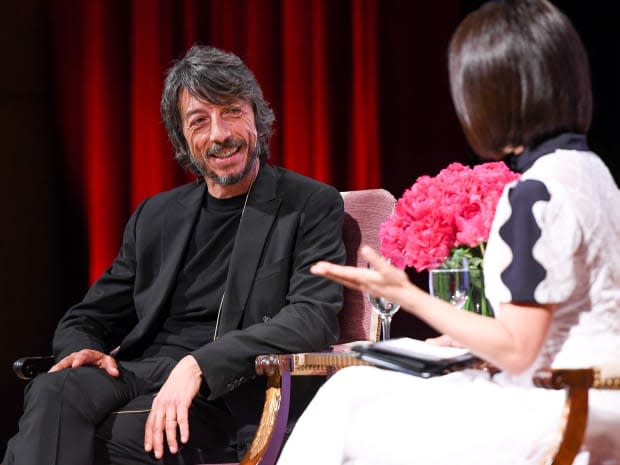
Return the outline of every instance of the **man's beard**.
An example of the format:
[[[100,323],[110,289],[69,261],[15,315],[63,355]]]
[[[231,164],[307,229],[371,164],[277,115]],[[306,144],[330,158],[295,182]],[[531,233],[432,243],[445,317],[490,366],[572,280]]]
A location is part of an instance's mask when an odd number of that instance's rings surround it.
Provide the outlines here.
[[[217,154],[220,151],[229,148],[243,149],[247,145],[244,140],[234,139],[228,139],[221,144],[217,143],[212,144],[209,149],[199,156],[205,161],[204,165],[196,161],[193,154],[190,153],[191,164],[195,170],[205,177],[220,185],[234,185],[240,181],[254,169],[258,156],[258,151],[257,147],[248,151],[248,158],[243,168],[240,172],[226,175],[219,175],[207,167],[206,161],[207,157]]]

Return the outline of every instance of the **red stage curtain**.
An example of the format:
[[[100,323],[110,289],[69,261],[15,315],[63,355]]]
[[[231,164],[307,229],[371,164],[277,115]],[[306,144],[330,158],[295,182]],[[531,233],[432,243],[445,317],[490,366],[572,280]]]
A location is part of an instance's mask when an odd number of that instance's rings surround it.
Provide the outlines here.
[[[90,280],[96,279],[116,255],[123,226],[132,210],[146,197],[191,179],[176,166],[159,115],[159,102],[165,70],[193,43],[208,44],[232,51],[242,57],[255,73],[275,111],[277,119],[276,134],[272,144],[272,162],[334,185],[341,190],[377,187],[380,182],[377,109],[376,0],[337,2],[326,0],[91,0],[59,0],[52,2],[56,112],[59,138],[71,198],[80,204],[87,227]]]

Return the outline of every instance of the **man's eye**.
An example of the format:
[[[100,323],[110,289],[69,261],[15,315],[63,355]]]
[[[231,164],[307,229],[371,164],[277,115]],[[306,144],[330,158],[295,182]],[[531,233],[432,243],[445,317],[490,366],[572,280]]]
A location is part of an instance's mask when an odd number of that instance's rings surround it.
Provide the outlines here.
[[[242,109],[239,107],[231,107],[226,110],[226,113],[233,115],[238,115],[242,113]]]
[[[197,118],[196,118],[190,121],[190,127],[195,127],[200,126],[205,122],[205,118],[201,117]]]

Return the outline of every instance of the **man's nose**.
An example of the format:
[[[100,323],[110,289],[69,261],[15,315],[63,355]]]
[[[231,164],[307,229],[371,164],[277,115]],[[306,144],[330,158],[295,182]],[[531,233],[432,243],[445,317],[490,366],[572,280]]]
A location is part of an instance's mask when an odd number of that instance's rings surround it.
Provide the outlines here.
[[[211,138],[213,142],[221,143],[230,137],[231,134],[229,126],[225,120],[219,115],[216,115],[211,118]]]

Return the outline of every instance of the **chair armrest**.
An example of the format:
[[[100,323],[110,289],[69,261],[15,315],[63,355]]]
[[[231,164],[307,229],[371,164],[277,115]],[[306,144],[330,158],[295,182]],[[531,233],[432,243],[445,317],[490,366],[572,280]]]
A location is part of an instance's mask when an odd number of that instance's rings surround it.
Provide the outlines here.
[[[542,368],[534,374],[533,381],[536,386],[549,389],[566,389],[566,397],[563,416],[560,428],[558,441],[548,453],[544,463],[548,465],[568,465],[572,464],[582,444],[587,423],[588,413],[588,393],[590,388],[601,389],[620,389],[620,364],[611,364],[599,367],[574,369]]]
[[[563,369],[541,368],[533,375],[533,381],[536,386],[548,389],[560,389],[583,388],[587,389],[593,386],[594,378],[594,369]]]
[[[274,465],[283,444],[289,413],[291,389],[291,376],[304,375],[317,375],[328,376],[339,369],[349,366],[370,364],[357,358],[350,352],[320,352],[316,353],[284,354],[278,355],[260,355],[255,359],[256,374],[268,376],[266,396],[262,416],[253,440],[240,465]]]
[[[13,370],[17,377],[24,380],[29,380],[40,374],[48,371],[54,365],[54,358],[51,356],[40,356],[24,357],[17,360],[13,363]]]
[[[347,351],[333,352],[333,351],[328,352],[301,353],[293,354],[269,355],[258,356],[255,363],[257,374],[262,375],[282,374],[289,371],[292,376],[303,375],[312,375],[329,376],[339,369],[356,365],[371,365],[371,364],[358,358],[353,352]]]

